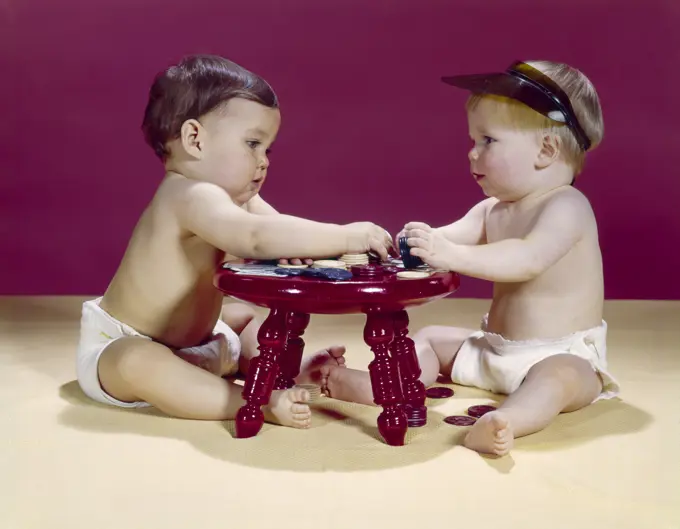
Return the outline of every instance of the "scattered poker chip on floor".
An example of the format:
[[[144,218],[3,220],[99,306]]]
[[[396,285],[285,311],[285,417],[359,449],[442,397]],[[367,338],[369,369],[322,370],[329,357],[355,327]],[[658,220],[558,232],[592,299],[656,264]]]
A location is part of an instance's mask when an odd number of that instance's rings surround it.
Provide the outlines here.
[[[451,425],[460,426],[468,426],[472,425],[476,422],[475,418],[468,416],[463,416],[451,415],[453,416],[448,416],[444,418],[444,422]]]
[[[426,390],[426,395],[428,398],[439,399],[448,398],[454,395],[454,391],[446,387],[439,386],[435,387],[431,387]]]
[[[470,416],[475,418],[479,418],[488,413],[492,411],[496,410],[496,407],[489,405],[475,405],[468,408],[467,412]]]

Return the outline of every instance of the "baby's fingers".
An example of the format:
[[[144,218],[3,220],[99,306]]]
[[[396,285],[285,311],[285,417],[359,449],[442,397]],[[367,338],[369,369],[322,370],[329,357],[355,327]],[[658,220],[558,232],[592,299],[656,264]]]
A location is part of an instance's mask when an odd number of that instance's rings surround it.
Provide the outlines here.
[[[407,240],[407,244],[412,248],[420,248],[424,249],[428,247],[429,245],[428,241],[426,239],[419,237],[409,237]],[[414,255],[412,251],[411,253],[413,255]]]
[[[410,253],[412,256],[417,257],[421,259],[426,263],[428,263],[429,259],[431,256],[430,252],[423,248],[419,247],[412,247]]]
[[[410,222],[405,225],[404,230],[408,231],[416,229],[422,230],[426,232],[428,232],[432,231],[432,228],[427,224],[420,222]]]
[[[384,240],[377,239],[372,237],[369,241],[370,250],[372,250],[379,255],[382,261],[388,261],[388,253],[387,246]]]
[[[429,240],[430,236],[430,233],[422,229],[410,229],[407,233],[407,238],[417,238],[427,240]]]

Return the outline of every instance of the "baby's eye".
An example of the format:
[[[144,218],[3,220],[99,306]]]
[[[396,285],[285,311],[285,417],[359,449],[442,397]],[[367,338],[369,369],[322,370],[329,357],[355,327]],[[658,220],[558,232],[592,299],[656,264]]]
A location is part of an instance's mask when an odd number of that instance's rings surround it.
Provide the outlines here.
[[[267,155],[271,154],[272,150],[273,149],[266,149],[265,154],[266,152],[266,156]]]
[[[496,140],[488,136],[484,136],[483,139],[484,143],[487,145],[491,143],[496,141]]]
[[[248,146],[252,149],[253,149],[257,148],[260,144],[262,142],[255,140],[247,140],[246,142]]]

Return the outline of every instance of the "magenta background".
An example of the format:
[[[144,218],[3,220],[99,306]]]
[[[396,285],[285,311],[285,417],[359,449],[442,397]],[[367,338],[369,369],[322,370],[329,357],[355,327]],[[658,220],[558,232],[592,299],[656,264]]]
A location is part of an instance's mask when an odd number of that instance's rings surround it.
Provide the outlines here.
[[[421,220],[439,226],[462,215],[482,195],[468,174],[466,154],[468,143],[462,93],[439,82],[440,75],[502,68],[515,59],[545,58],[569,62],[585,71],[599,88],[607,129],[603,145],[591,156],[579,186],[591,199],[599,221],[608,298],[680,299],[680,214],[676,209],[680,193],[680,138],[677,102],[680,56],[680,4],[677,0],[634,2],[583,0],[556,3],[539,0],[411,0],[290,0],[169,2],[157,0],[0,0],[0,227],[1,255],[0,294],[91,294],[103,292],[123,252],[131,230],[162,175],[161,167],[143,141],[139,127],[152,75],[184,54],[202,52],[223,54],[269,79],[282,100],[283,126],[273,153],[273,165],[263,196],[282,212],[333,222],[372,220],[395,232],[408,220]],[[465,277],[459,296],[488,297],[489,285]]]

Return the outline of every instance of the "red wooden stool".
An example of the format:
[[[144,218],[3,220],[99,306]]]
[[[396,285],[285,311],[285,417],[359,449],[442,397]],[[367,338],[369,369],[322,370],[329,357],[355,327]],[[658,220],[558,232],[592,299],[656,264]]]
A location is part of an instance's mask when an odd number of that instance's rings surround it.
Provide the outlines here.
[[[389,445],[403,445],[408,426],[423,426],[426,422],[425,389],[419,378],[421,373],[413,342],[408,336],[409,317],[405,309],[438,300],[457,290],[460,283],[459,275],[449,272],[437,272],[425,278],[413,279],[398,278],[394,267],[378,265],[352,266],[353,279],[343,281],[332,281],[309,277],[275,277],[240,274],[228,269],[220,269],[215,276],[214,285],[226,295],[271,310],[258,333],[260,355],[251,361],[242,396],[248,402],[239,410],[236,420],[236,434],[238,438],[253,437],[259,432],[264,422],[261,406],[267,404],[273,390],[291,388],[299,372],[304,345],[302,336],[310,320],[310,314],[348,314],[363,313],[367,315],[363,338],[375,355],[369,369],[375,403],[384,409],[378,419],[378,430]]]

